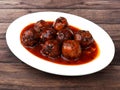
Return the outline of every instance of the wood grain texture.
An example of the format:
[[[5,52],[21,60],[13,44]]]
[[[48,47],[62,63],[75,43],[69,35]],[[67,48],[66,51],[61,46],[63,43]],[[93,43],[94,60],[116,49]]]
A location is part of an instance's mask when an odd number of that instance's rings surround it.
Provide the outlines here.
[[[120,0],[0,0],[0,90],[120,90],[120,38]],[[53,11],[69,13],[77,15],[83,17],[92,21],[99,25],[109,34],[113,41],[115,45],[115,49],[116,49],[114,58],[110,65],[101,71],[90,75],[74,77],[68,77],[49,74],[35,69],[27,65],[19,60],[9,49],[7,45],[5,36],[8,26],[17,18],[29,13],[37,12],[41,12],[42,11]]]
[[[120,22],[119,16],[120,14],[120,10],[115,10],[117,9],[113,10],[99,10],[83,9],[0,9],[0,12],[3,14],[0,14],[0,22],[3,23],[7,23],[11,22],[17,18],[26,14],[35,12],[48,11],[53,11],[62,12],[74,14],[85,18],[90,20],[96,23],[100,23],[104,24],[108,23],[109,24],[119,24]]]
[[[55,8],[60,9],[64,8],[62,9],[66,8],[65,9],[71,8],[70,9],[74,8],[77,9],[77,8],[82,9],[120,9],[120,4],[119,6],[120,0],[0,0],[0,8],[10,8],[8,9],[13,8],[11,9],[16,8],[14,9],[18,8],[22,9],[24,8],[26,9],[31,8],[29,9],[33,8],[35,9],[42,8],[40,9],[44,8],[53,9]]]
[[[3,68],[0,68],[1,77],[0,78],[0,86],[5,89],[9,88],[10,89],[15,89],[19,90],[28,88],[35,89],[46,89],[50,88],[52,89],[56,88],[68,90],[66,89],[70,88],[74,88],[78,89],[82,87],[87,89],[88,87],[93,89],[94,90],[96,89],[101,90],[99,89],[101,86],[102,90],[105,90],[107,87],[112,88],[119,87],[120,89],[120,84],[119,78],[120,80],[120,74],[119,69],[120,71],[120,66],[110,66],[103,70],[97,73],[89,75],[87,75],[83,77],[66,77],[54,75],[46,73],[39,71],[27,66],[27,65],[20,63],[14,63],[10,64],[6,63],[4,64],[0,63],[0,66]],[[119,72],[118,73],[114,74],[115,72]],[[109,83],[109,84],[107,83],[108,81]]]

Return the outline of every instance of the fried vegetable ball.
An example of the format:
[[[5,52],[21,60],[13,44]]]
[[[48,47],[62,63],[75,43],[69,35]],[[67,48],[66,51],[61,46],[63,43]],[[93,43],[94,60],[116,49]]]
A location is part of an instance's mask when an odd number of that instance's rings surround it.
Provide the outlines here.
[[[42,49],[41,52],[43,55],[51,58],[55,58],[59,57],[61,53],[60,49],[60,45],[58,41],[56,40],[49,40],[44,43],[46,44],[44,44]]]
[[[78,41],[79,41],[79,42],[82,47],[86,47],[93,43],[94,40],[92,36],[89,31],[80,30],[80,32],[79,30],[76,34],[75,32],[74,39]]]
[[[53,26],[55,30],[59,30],[58,31],[63,29],[68,26],[68,22],[67,22],[66,18],[62,17],[58,17],[60,18],[57,18]]]
[[[79,42],[75,40],[68,40],[63,42],[62,50],[62,54],[65,58],[70,59],[74,59],[79,58],[79,57],[81,53],[81,48]]]
[[[48,40],[51,40],[56,38],[56,30],[55,30],[51,28],[44,28],[42,32],[40,34],[40,39],[42,43],[43,41],[43,43]]]
[[[29,28],[31,29],[25,31],[22,36],[21,38],[21,42],[26,46],[31,46],[31,47],[35,45],[39,42],[39,36],[33,28]]]
[[[39,33],[41,32],[43,28],[50,27],[50,24],[47,22],[43,20],[39,20],[41,21],[37,21],[34,26],[35,31]]]
[[[65,40],[69,40],[73,39],[73,32],[67,29],[64,29],[57,32],[57,34],[56,39],[61,42],[63,42]]]

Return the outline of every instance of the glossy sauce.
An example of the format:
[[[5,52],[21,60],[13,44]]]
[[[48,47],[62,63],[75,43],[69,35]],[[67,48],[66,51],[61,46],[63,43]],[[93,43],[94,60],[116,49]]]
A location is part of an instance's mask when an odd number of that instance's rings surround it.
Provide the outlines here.
[[[70,60],[63,57],[62,55],[58,58],[57,59],[49,58],[45,56],[44,56],[40,53],[41,49],[41,46],[39,45],[37,45],[33,47],[27,47],[25,46],[21,43],[24,47],[25,48],[31,53],[36,56],[43,59],[44,60],[45,60],[59,64],[68,65],[78,65],[87,63],[95,59],[99,54],[99,48],[96,42],[94,40],[94,42],[91,46],[84,49],[82,49],[82,52],[79,58],[80,59],[74,60]],[[33,27],[34,27],[34,23],[33,23],[29,25],[24,28],[21,33],[20,37],[21,39],[21,37],[24,32],[25,31]],[[73,33],[79,30],[79,29],[73,26],[69,26],[69,27],[73,32]],[[53,23],[54,22],[50,22],[48,23],[52,25]]]

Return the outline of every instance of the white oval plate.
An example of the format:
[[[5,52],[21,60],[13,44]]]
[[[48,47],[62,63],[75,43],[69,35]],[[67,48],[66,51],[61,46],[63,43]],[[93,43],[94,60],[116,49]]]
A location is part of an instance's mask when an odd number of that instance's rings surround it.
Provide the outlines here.
[[[109,65],[113,58],[114,57],[115,49],[113,42],[110,37],[102,28],[90,21],[78,16],[70,14],[58,12],[37,12],[39,13],[34,13],[25,15],[17,19],[13,22],[11,24],[8,28],[6,34],[6,40],[8,45],[10,49],[16,57],[17,57],[22,61],[30,66],[31,66],[39,70],[41,70],[50,73],[59,75],[72,76],[79,76],[94,73],[103,69],[107,66]],[[62,17],[61,16],[66,18],[69,24],[78,28],[85,30],[89,30],[93,37],[97,43],[99,47],[100,51],[100,55],[94,60],[88,63],[80,65],[63,65],[50,62],[42,59],[32,54],[28,51],[21,45],[20,38],[20,34],[24,27],[30,24],[42,19],[48,21],[55,21],[58,17]]]

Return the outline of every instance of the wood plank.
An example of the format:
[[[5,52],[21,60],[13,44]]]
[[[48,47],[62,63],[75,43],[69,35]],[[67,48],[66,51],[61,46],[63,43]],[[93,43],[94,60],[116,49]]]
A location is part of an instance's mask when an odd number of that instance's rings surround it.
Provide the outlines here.
[[[13,21],[19,17],[20,17],[26,14],[35,12],[48,11],[56,11],[68,13],[74,14],[85,18],[90,20],[96,23],[107,24],[105,23],[112,24],[119,24],[120,22],[119,16],[120,14],[120,9],[108,10],[99,10],[83,9],[0,9],[0,12],[3,14],[0,14],[0,23],[9,23]]]
[[[14,9],[19,8],[32,8],[36,9],[41,8],[50,8],[48,9],[53,8],[57,8],[59,9],[64,8],[68,9],[69,8],[74,8],[89,9],[87,8],[92,9],[120,9],[120,0],[0,0],[0,8],[10,8],[8,9],[12,8],[16,8]]]
[[[4,39],[0,39],[0,63],[18,63],[19,62],[20,63],[21,62],[10,50],[7,45],[5,38]],[[18,52],[19,52],[19,51],[18,50]]]
[[[81,89],[79,88],[84,88],[85,90],[89,88],[93,88],[93,90],[97,89],[98,90],[106,90],[108,88],[113,88],[109,90],[112,90],[114,88],[116,90],[119,88],[120,88],[120,70],[120,66],[109,66],[103,70],[94,74],[88,75],[81,77],[67,77],[54,75],[42,72],[32,68],[24,64],[20,63],[14,63],[10,64],[4,63],[6,64],[0,63],[1,68],[0,69],[0,89],[6,89],[8,88],[13,90],[13,89],[17,90],[21,90],[23,88],[24,90],[29,89],[51,89],[59,88],[67,90],[68,88],[73,89],[71,88]],[[108,83],[109,81],[109,85]]]

